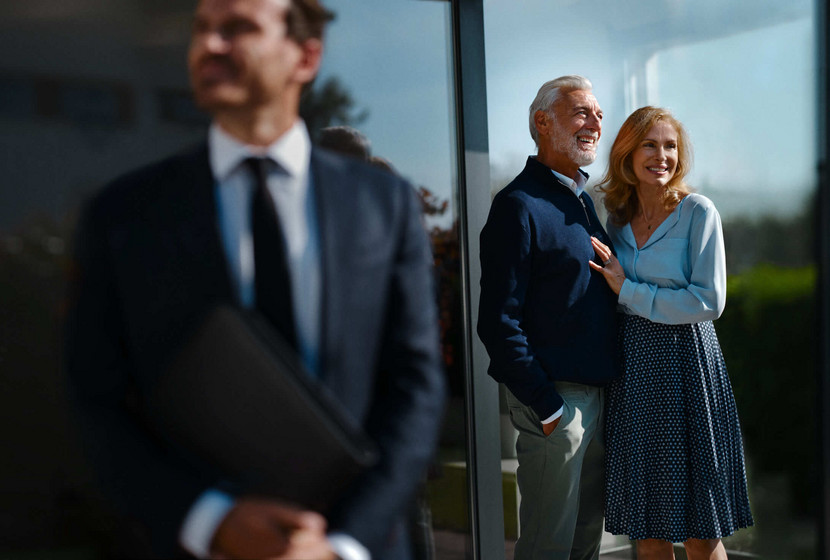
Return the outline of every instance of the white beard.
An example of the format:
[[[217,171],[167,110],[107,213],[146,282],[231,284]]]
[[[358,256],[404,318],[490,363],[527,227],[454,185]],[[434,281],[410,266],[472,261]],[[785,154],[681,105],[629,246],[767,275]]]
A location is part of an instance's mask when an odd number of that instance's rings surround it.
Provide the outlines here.
[[[564,153],[568,155],[569,159],[580,167],[590,165],[596,158],[596,149],[588,150],[581,148],[576,135],[569,135],[563,131],[560,127],[556,126],[556,129],[551,139],[552,148],[559,153]]]

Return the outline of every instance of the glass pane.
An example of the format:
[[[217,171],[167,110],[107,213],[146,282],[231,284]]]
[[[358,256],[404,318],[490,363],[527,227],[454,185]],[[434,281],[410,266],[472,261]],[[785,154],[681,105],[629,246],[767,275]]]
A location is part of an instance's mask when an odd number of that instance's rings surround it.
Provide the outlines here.
[[[92,558],[105,551],[112,529],[107,510],[101,508],[80,451],[66,399],[61,362],[61,327],[65,302],[64,286],[69,270],[67,250],[80,200],[120,173],[159,158],[203,137],[204,116],[197,123],[161,116],[159,98],[166,92],[187,92],[185,56],[192,6],[191,2],[136,2],[128,0],[37,0],[33,2],[4,2],[0,8],[0,165],[4,179],[0,192],[0,369],[3,381],[0,402],[3,447],[10,451],[0,467],[0,550],[18,550],[21,557]]]
[[[432,522],[435,559],[463,558],[466,554],[469,529],[467,511],[467,483],[464,416],[464,389],[461,345],[462,319],[457,225],[458,199],[455,153],[456,144],[451,44],[450,3],[406,0],[370,0],[359,2],[348,0],[329,0],[327,4],[338,14],[327,35],[327,55],[316,88],[335,83],[353,100],[351,116],[343,122],[335,118],[331,125],[348,125],[360,131],[370,141],[372,155],[382,158],[412,183],[420,193],[434,250],[443,349],[451,396],[438,456],[427,476],[421,511]]]
[[[622,122],[636,108],[650,104],[669,108],[687,128],[694,148],[694,165],[688,183],[715,203],[723,219],[728,271],[727,310],[715,323],[738,406],[746,454],[751,505],[756,525],[724,540],[727,549],[780,558],[814,558],[818,505],[814,423],[816,382],[814,362],[815,264],[811,259],[814,231],[813,207],[817,191],[816,162],[817,114],[814,4],[809,0],[782,3],[771,0],[730,2],[649,0],[584,2],[540,0],[517,3],[485,0],[487,75],[491,161],[494,194],[516,176],[535,147],[528,133],[528,108],[541,84],[560,75],[580,74],[590,78],[605,115],[597,161],[587,169],[594,185],[605,172],[610,147]],[[805,420],[796,431],[769,415],[790,410]],[[628,539],[606,535],[604,551],[627,545]],[[601,197],[592,193],[599,208]]]
[[[16,450],[0,466],[0,548],[27,551],[50,548],[42,557],[93,557],[105,548],[111,526],[99,506],[69,418],[61,376],[60,331],[69,238],[80,202],[113,177],[203,139],[207,118],[190,101],[185,62],[194,2],[181,0],[35,0],[3,3],[0,12],[0,160],[5,185],[0,189],[0,368],[4,382],[0,398],[3,447]],[[319,140],[321,128],[337,125],[353,126],[371,141],[371,153],[410,181],[420,193],[434,250],[444,356],[452,397],[438,455],[411,515],[413,533],[420,531],[422,547],[434,547],[435,558],[455,558],[466,555],[468,527],[463,383],[461,357],[461,307],[457,223],[456,144],[449,2],[332,0],[325,2],[337,15],[328,32],[323,69],[302,107],[313,136]]]

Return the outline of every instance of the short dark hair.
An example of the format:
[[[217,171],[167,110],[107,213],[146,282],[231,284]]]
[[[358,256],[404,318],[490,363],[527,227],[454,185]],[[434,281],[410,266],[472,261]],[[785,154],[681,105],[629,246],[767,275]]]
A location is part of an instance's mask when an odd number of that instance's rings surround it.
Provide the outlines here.
[[[303,42],[309,39],[322,39],[326,24],[334,18],[334,13],[325,8],[318,0],[291,0],[290,7],[286,19],[288,36],[299,43]]]

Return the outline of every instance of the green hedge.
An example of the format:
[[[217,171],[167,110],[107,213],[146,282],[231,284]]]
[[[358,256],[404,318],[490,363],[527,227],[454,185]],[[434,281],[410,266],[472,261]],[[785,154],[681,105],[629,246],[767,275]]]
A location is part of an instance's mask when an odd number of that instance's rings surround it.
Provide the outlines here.
[[[755,473],[785,473],[790,483],[796,512],[807,514],[817,511],[817,408],[816,359],[817,327],[816,272],[814,267],[793,269],[761,265],[729,278],[726,310],[716,325],[737,402],[748,458]]]

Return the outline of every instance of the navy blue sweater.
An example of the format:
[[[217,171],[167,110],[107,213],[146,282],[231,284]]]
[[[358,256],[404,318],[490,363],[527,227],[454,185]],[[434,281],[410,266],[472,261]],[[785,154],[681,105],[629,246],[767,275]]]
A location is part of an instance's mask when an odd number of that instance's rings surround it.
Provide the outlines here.
[[[541,419],[547,418],[562,406],[563,400],[554,388],[554,381],[567,381],[593,385],[604,385],[616,376],[616,297],[601,274],[591,271],[589,260],[598,261],[589,239],[593,235],[610,246],[611,242],[600,224],[590,197],[583,193],[579,198],[545,166],[531,156],[522,172],[495,197],[480,239],[482,272],[478,332],[490,356],[489,374],[508,388],[521,402],[533,408]]]

